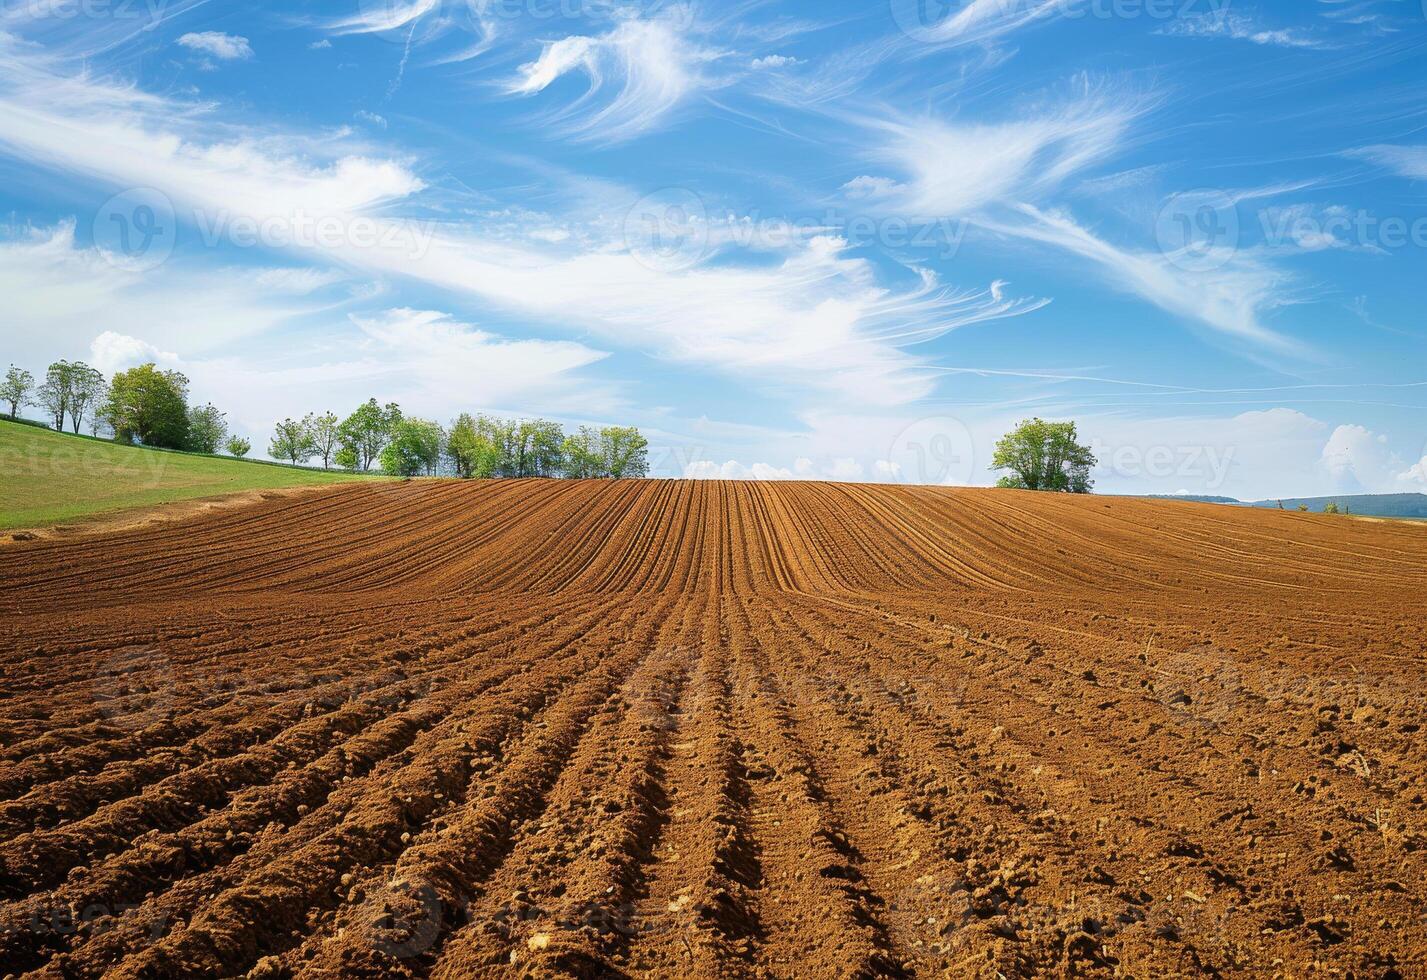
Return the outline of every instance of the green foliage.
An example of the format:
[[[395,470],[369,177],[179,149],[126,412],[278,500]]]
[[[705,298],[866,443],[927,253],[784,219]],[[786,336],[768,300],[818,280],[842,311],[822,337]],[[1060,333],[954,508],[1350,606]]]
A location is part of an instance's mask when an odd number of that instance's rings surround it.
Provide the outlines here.
[[[577,433],[569,436],[565,440],[563,450],[565,476],[574,479],[596,479],[605,476],[604,458],[598,431],[588,426],[582,426]]]
[[[1336,502],[1330,502],[1324,506],[1323,514],[1336,515],[1341,514],[1341,510],[1339,506]]]
[[[50,365],[46,373],[46,381],[37,389],[38,403],[47,413],[55,429],[63,430],[67,416],[71,419],[74,433],[78,433],[87,413],[103,399],[106,387],[102,374],[85,363],[61,360]],[[15,384],[16,391],[23,386],[27,372],[19,372]]]
[[[315,485],[328,485],[360,479],[383,479],[300,469],[268,462],[188,454],[184,452],[135,447],[81,435],[58,433],[43,425],[0,422],[0,529],[37,528],[73,521],[106,512],[241,491]]]
[[[10,417],[17,417],[20,409],[32,403],[35,381],[33,376],[30,372],[11,365],[6,373],[3,383],[0,383],[0,402],[10,404]]]
[[[1297,510],[1300,512],[1306,513],[1309,511],[1309,507],[1306,503],[1298,504]]]
[[[303,419],[303,425],[310,439],[314,457],[321,459],[324,469],[329,469],[340,446],[340,424],[338,416],[330,411],[322,414],[310,413]]]
[[[1076,424],[1072,422],[1054,423],[1035,418],[1023,422],[1012,432],[1003,437],[995,447],[991,469],[1012,471],[998,482],[998,486],[1025,490],[1079,493],[1090,493],[1093,483],[1089,473],[1097,461],[1089,448],[1078,444]]]
[[[453,424],[446,442],[445,455],[456,475],[464,479],[487,479],[497,475],[501,466],[501,450],[494,439],[489,425],[481,425],[469,413],[463,413]]]
[[[227,439],[224,448],[227,453],[237,458],[242,458],[248,455],[251,450],[251,443],[245,439],[237,436],[233,436]]]
[[[634,427],[606,427],[599,432],[604,475],[613,478],[643,478],[648,474],[647,441]]]
[[[410,477],[423,474],[434,475],[439,467],[446,441],[444,432],[438,423],[414,418],[403,418],[395,424],[390,440],[379,455],[383,472],[393,476]]]
[[[521,420],[516,426],[516,454],[513,461],[515,471],[512,475],[519,477],[551,477],[560,475],[563,460],[562,455],[564,436],[560,424],[545,420]]]
[[[108,400],[103,411],[119,442],[132,442],[136,440],[146,446],[174,449],[180,449],[186,444],[188,424],[187,403],[188,379],[178,371],[160,371],[151,363],[116,374],[110,385]]]
[[[276,425],[268,450],[269,455],[275,459],[285,460],[297,465],[305,462],[313,456],[315,451],[310,435],[303,423],[287,418]]]
[[[200,407],[196,406],[190,409],[188,416],[188,450],[195,452],[215,455],[227,437],[227,425],[224,413],[218,410],[211,403]]]
[[[391,440],[393,433],[403,417],[400,408],[394,402],[382,407],[373,397],[341,423],[338,429],[338,444],[344,467],[366,471],[379,459],[382,451]]]

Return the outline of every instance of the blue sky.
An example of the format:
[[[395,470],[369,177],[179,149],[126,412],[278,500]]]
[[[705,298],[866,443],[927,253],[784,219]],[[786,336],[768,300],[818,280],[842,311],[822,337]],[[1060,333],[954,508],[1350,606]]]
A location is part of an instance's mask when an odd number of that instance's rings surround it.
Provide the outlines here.
[[[680,0],[392,0],[238,5],[189,0],[14,0],[0,5],[0,326],[5,359],[39,370],[54,357],[85,358],[108,372],[150,359],[179,368],[260,447],[276,419],[380,397],[442,422],[465,410],[637,424],[650,435],[658,474],[987,484],[993,440],[1021,417],[1075,418],[1099,455],[1098,488],[1106,492],[1217,493],[1245,497],[1427,489],[1427,371],[1420,291],[1427,251],[1427,17],[1419,0],[952,0],[685,3]]]

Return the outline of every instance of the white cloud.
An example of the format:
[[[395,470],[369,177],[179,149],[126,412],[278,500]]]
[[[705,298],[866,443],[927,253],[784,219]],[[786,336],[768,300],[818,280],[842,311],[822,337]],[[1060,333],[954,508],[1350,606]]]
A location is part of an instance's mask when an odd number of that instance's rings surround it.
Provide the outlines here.
[[[324,38],[308,44],[308,49],[316,51],[321,50],[327,50],[333,47],[332,42],[328,39]]]
[[[955,45],[960,44],[986,43],[1035,23],[1055,16],[1069,8],[1063,0],[969,0],[954,14],[929,27],[918,30],[918,41]],[[897,5],[894,9],[911,9],[914,5],[906,0],[893,0]]]
[[[1427,180],[1427,146],[1403,145],[1387,145],[1373,145],[1350,151],[1346,155],[1367,160],[1399,176],[1414,180]]]
[[[153,363],[163,367],[177,367],[180,361],[177,354],[160,350],[148,342],[112,331],[105,331],[92,341],[90,347],[90,364],[106,376],[146,363]]]
[[[1396,478],[1398,482],[1404,485],[1404,490],[1415,490],[1419,492],[1427,492],[1427,455],[1424,455],[1419,461],[1407,469],[1397,474]]]
[[[1341,425],[1335,428],[1322,450],[1321,463],[1332,481],[1335,490],[1351,493],[1373,492],[1387,485],[1393,472],[1401,468],[1401,463],[1389,450],[1386,436],[1377,435],[1361,425]]]
[[[582,370],[607,355],[575,342],[502,338],[440,312],[397,309],[333,320],[311,342],[216,353],[178,355],[137,337],[106,330],[89,345],[92,363],[107,374],[150,361],[187,374],[194,397],[224,409],[235,429],[261,447],[277,418],[328,410],[346,411],[370,397],[398,401],[408,413],[445,422],[463,410],[605,418],[623,411],[622,398],[613,387],[582,376]]]
[[[254,52],[247,38],[220,32],[210,31],[184,34],[177,40],[179,45],[224,61],[247,60],[254,56]]]
[[[846,186],[854,191],[886,193],[897,187],[892,205],[921,215],[962,216],[999,203],[1032,199],[1059,185],[1070,175],[1115,153],[1129,125],[1140,110],[1133,100],[1088,96],[1067,103],[1054,110],[1009,122],[981,123],[919,118],[892,118],[868,122],[869,131],[882,134],[875,155],[903,172],[906,178],[900,187],[884,179],[860,177]]]
[[[770,55],[758,58],[750,62],[750,67],[754,70],[763,70],[776,69],[795,66],[802,63],[797,59],[789,56],[777,55]]]
[[[735,460],[730,460],[721,465],[710,461],[701,461],[688,464],[683,473],[684,479],[709,480],[754,480],[767,481],[800,479],[788,468],[778,468],[765,463],[757,463],[747,466]]]
[[[848,198],[853,200],[886,198],[901,189],[901,185],[896,181],[889,178],[863,175],[853,179],[844,184],[841,189]]]
[[[1132,293],[1177,316],[1229,336],[1285,354],[1302,354],[1301,346],[1264,325],[1262,315],[1284,304],[1283,291],[1292,276],[1268,263],[1251,250],[1226,248],[1219,267],[1203,269],[1176,263],[1174,255],[1118,247],[1086,230],[1065,214],[1045,212],[1027,205],[1017,209],[1027,221],[982,220],[990,227],[1003,233],[1058,247],[1094,264],[1110,286]]]
[[[1258,25],[1247,15],[1226,10],[1210,13],[1188,14],[1174,18],[1169,24],[1156,33],[1169,36],[1202,37],[1218,37],[1251,42],[1257,45],[1307,49],[1332,47],[1322,40],[1297,29],[1267,29]]]
[[[813,481],[857,482],[863,479],[864,469],[856,459],[848,457],[833,459],[822,467],[816,466],[812,460],[800,456],[791,469],[761,462],[746,465],[734,459],[719,465],[711,461],[695,461],[686,466],[682,475],[686,479],[780,481],[800,480]]]
[[[176,260],[143,274],[112,264],[99,250],[78,246],[73,221],[48,229],[32,229],[0,238],[0,295],[6,296],[6,318],[17,327],[6,339],[11,358],[33,362],[58,351],[84,350],[101,324],[142,324],[144,339],[162,349],[202,352],[269,332],[332,305],[310,295],[346,278],[333,270],[200,268]]]
[[[683,34],[672,17],[653,20],[625,20],[605,35],[596,37],[572,36],[547,43],[538,59],[521,66],[518,75],[506,88],[511,95],[530,96],[543,91],[561,77],[573,71],[582,71],[589,80],[589,90],[564,109],[550,116],[550,125],[569,137],[610,143],[628,140],[665,123],[674,110],[695,93],[716,84],[704,70],[719,55],[698,45]]]
[[[383,129],[388,128],[388,120],[384,117],[378,114],[365,110],[359,110],[353,115],[356,119],[363,121]]]

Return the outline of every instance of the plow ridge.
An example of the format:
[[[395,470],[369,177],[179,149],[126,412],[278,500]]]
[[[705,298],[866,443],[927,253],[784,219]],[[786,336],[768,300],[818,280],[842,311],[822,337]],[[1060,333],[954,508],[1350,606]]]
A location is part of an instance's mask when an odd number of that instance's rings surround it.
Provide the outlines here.
[[[1427,975],[1427,702],[1427,536],[1421,527],[1189,504],[948,489],[785,483],[419,481],[338,487],[109,536],[16,543],[0,552],[0,973],[50,978],[313,977],[957,977]]]

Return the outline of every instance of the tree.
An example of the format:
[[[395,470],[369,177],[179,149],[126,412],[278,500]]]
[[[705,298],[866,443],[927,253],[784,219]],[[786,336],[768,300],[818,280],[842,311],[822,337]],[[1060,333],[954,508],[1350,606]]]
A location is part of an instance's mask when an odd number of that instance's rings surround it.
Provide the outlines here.
[[[193,407],[189,413],[189,440],[188,447],[191,451],[208,454],[216,454],[226,438],[228,429],[224,413],[218,410],[211,403],[200,407]]]
[[[563,450],[565,475],[572,479],[596,479],[605,476],[604,456],[599,432],[590,426],[583,426],[575,433],[566,438]]]
[[[445,443],[445,433],[437,423],[421,419],[403,419],[396,423],[389,442],[383,447],[380,457],[383,471],[390,475],[410,477],[424,473],[433,476],[439,466]]]
[[[308,432],[302,422],[287,418],[275,426],[274,434],[270,442],[269,455],[275,459],[285,460],[298,465],[313,457],[315,451]]]
[[[600,431],[601,454],[603,461],[604,475],[613,478],[644,478],[648,472],[647,440],[634,427],[607,427]]]
[[[227,453],[238,458],[244,458],[251,450],[251,445],[249,441],[243,438],[236,436],[232,436],[227,439],[224,447]]]
[[[453,423],[446,440],[445,455],[456,475],[464,479],[488,479],[498,474],[501,462],[501,450],[470,414],[463,414]]]
[[[1341,511],[1339,505],[1335,502],[1330,502],[1325,505],[1323,513],[1330,515],[1338,515]]]
[[[32,403],[35,380],[30,372],[11,365],[6,373],[3,383],[0,383],[0,400],[9,404],[11,417],[17,417],[21,408]]]
[[[69,362],[61,360],[50,365],[46,373],[46,380],[37,388],[37,403],[47,414],[48,420],[57,431],[62,431],[69,407],[70,383],[70,367]]]
[[[68,407],[74,433],[78,434],[86,415],[92,410],[97,415],[107,396],[108,388],[103,376],[99,371],[80,361],[69,365],[69,374],[67,379],[69,388]]]
[[[144,445],[163,448],[182,449],[186,443],[188,426],[187,399],[188,379],[178,371],[161,371],[149,363],[115,375],[110,385],[108,400],[103,409],[107,421],[114,431],[116,440],[127,442],[137,440]]]
[[[523,451],[519,448],[518,425],[511,421],[481,414],[476,419],[477,431],[491,442],[497,454],[496,476],[513,477],[519,475]]]
[[[324,470],[329,468],[340,445],[340,426],[338,417],[330,411],[320,415],[309,413],[302,422],[310,437],[314,456],[322,460]]]
[[[559,475],[562,465],[564,436],[561,426],[557,423],[541,419],[521,421],[518,426],[518,441],[521,451],[518,475],[524,477],[550,477]]]
[[[392,435],[402,418],[401,410],[396,404],[390,403],[382,408],[373,397],[340,424],[338,438],[340,449],[347,451],[341,455],[350,463],[349,468],[368,470],[379,458],[382,451],[391,440]]]
[[[997,481],[1000,487],[1053,492],[1090,493],[1093,483],[1089,475],[1097,460],[1089,448],[1078,444],[1075,422],[1052,423],[1036,418],[1023,422],[1012,432],[1003,437],[996,445],[991,470],[1010,470],[1012,474]]]

